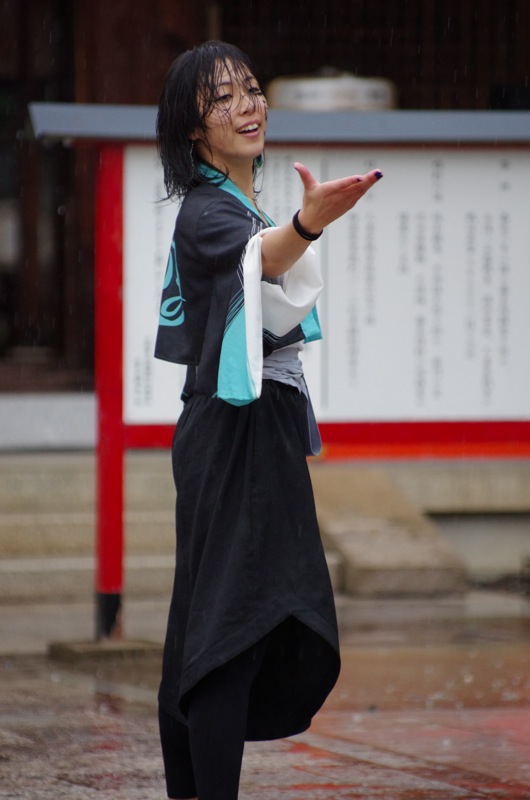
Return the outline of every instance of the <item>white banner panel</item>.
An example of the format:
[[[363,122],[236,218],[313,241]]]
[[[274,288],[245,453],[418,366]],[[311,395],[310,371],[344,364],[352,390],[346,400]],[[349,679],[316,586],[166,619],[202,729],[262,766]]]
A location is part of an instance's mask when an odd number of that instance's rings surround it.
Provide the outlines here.
[[[159,202],[164,195],[163,176],[155,147],[148,146],[127,146],[124,152],[124,232],[123,236],[124,258],[123,280],[124,284],[124,422],[128,424],[162,424],[175,422],[181,410],[180,394],[185,372],[183,367],[158,360],[153,357],[159,313],[160,298],[177,211],[175,203]]]
[[[324,342],[310,345],[304,353],[304,364],[317,416],[320,421],[513,420],[530,419],[530,151],[509,149],[407,148],[365,148],[324,146],[320,148],[270,147],[267,153],[261,204],[278,224],[288,221],[301,202],[301,183],[292,165],[295,160],[305,163],[319,181],[380,167],[386,175],[352,212],[334,224],[316,244],[326,284],[319,308],[325,336]],[[163,195],[162,178],[154,147],[127,147],[125,163],[124,196],[125,296],[125,422],[130,423],[162,423],[174,421],[178,414],[182,369],[152,359],[160,293],[177,206],[155,202]]]

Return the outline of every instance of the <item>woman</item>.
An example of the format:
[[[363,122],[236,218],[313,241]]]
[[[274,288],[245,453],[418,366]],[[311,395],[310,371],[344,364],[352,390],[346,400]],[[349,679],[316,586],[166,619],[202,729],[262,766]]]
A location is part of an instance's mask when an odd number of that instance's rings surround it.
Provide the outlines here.
[[[163,292],[156,357],[187,365],[182,411],[173,442],[173,470],[177,493],[177,563],[164,652],[159,714],[168,798],[237,799],[244,740],[282,738],[305,730],[338,679],[339,650],[333,597],[317,523],[305,455],[318,452],[318,434],[298,356],[303,341],[318,337],[318,318],[313,306],[322,286],[309,247],[327,225],[350,209],[382,175],[377,171],[318,185],[304,165],[295,164],[303,185],[303,205],[291,222],[277,228],[257,204],[254,179],[262,163],[268,107],[248,58],[234,46],[210,41],[180,56],[170,68],[162,92],[157,123],[158,142],[168,197],[181,199]]]

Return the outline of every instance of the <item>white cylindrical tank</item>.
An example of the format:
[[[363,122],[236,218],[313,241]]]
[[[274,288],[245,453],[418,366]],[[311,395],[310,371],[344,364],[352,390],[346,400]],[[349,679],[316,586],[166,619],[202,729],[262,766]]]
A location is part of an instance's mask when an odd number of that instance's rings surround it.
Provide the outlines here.
[[[392,81],[380,78],[365,78],[346,73],[338,73],[333,75],[281,77],[273,80],[267,87],[266,95],[270,108],[311,111],[353,110],[377,111],[395,108],[397,104],[397,94],[395,86]]]

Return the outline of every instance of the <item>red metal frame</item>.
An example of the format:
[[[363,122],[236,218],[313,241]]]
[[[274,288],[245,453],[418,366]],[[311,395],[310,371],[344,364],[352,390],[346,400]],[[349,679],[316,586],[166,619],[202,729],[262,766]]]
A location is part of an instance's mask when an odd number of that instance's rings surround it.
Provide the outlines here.
[[[320,427],[324,446],[324,457],[333,458],[433,458],[437,459],[452,458],[509,458],[530,456],[530,421],[433,421],[399,422],[348,423],[321,423]]]
[[[389,459],[432,458],[436,459],[473,458],[526,458],[530,456],[530,421],[445,421],[399,422],[324,422],[319,424],[323,442],[323,458],[331,460],[342,459]],[[126,449],[170,448],[175,426],[173,425],[129,425],[124,428],[124,445]]]
[[[96,303],[95,345],[97,413],[97,464],[96,487],[97,509],[96,536],[96,592],[103,594],[120,594],[123,586],[124,428],[123,419],[123,324],[122,320],[123,230],[123,147],[118,145],[101,146],[96,188],[96,256],[95,261]]]

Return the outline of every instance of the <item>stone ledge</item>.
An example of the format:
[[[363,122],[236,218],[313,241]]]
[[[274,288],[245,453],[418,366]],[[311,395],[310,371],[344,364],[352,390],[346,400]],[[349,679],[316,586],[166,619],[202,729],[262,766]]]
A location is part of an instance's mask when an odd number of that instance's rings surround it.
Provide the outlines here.
[[[96,520],[94,512],[42,512],[12,513],[0,512],[0,552],[3,557],[60,557],[89,555],[94,549]],[[171,552],[175,547],[174,514],[173,510],[146,511],[127,511],[125,515],[124,533],[127,552],[136,555],[149,555]]]
[[[48,645],[48,654],[51,659],[70,662],[96,658],[100,659],[127,658],[151,655],[161,655],[163,647],[161,643],[142,641],[113,639],[113,640],[71,642],[53,642]]]
[[[74,602],[92,597],[94,592],[95,558],[90,555],[80,556],[0,559],[0,604],[30,602]],[[174,579],[174,553],[146,555],[126,555],[124,563],[124,597],[135,599],[147,599],[170,598]],[[327,552],[326,557],[334,590],[339,591],[343,582],[343,558],[336,552]]]
[[[410,501],[382,471],[328,466],[324,469],[312,468],[312,476],[321,530],[326,546],[339,553],[343,560],[344,591],[357,595],[375,596],[380,595],[431,595],[463,593],[467,587],[466,569],[449,542],[442,537],[434,524],[418,511]]]

